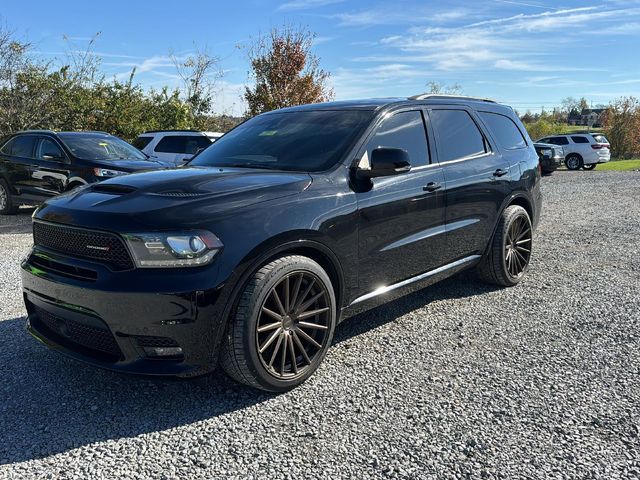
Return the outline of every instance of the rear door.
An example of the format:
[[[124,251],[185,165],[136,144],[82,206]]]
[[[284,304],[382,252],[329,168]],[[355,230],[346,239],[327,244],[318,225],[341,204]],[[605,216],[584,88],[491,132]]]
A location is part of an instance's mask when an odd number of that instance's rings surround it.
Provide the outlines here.
[[[469,256],[482,254],[493,231],[502,203],[510,191],[510,183],[518,167],[511,164],[508,158],[504,158],[494,141],[490,139],[473,111],[465,107],[457,106],[429,108],[430,125],[433,130],[438,160],[443,169],[446,186],[446,249],[443,263],[449,263]]]
[[[3,169],[11,187],[20,195],[28,196],[38,196],[38,180],[33,177],[33,173],[38,166],[35,157],[35,149],[37,142],[37,136],[33,135],[17,135],[8,141],[2,148],[2,155]]]
[[[373,150],[380,147],[402,148],[408,152],[412,168],[409,173],[372,179],[371,189],[356,193],[359,211],[359,290],[362,295],[412,277],[437,267],[445,245],[444,232],[444,179],[442,169],[437,163],[431,161],[432,155],[427,140],[423,112],[418,108],[390,113],[379,122],[360,153],[360,167],[366,168]]]

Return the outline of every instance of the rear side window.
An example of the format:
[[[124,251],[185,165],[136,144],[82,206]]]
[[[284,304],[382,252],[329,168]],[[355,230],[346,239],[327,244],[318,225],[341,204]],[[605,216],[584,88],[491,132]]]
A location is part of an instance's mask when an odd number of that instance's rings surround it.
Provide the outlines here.
[[[549,140],[548,144],[549,143],[557,145],[568,145],[569,143],[568,139],[565,137],[553,137]]]
[[[435,134],[439,161],[444,162],[467,157],[483,154],[487,151],[485,139],[470,115],[465,110],[432,110],[429,115]]]
[[[137,148],[141,150],[143,149],[152,141],[153,137],[149,136],[139,136],[134,140],[133,145]]]
[[[368,158],[370,159],[373,150],[380,147],[399,148],[406,150],[409,154],[410,162],[413,167],[423,166],[429,164],[429,158],[426,134],[422,113],[419,111],[406,111],[397,113],[386,119],[381,123],[374,134],[369,141],[367,147]]]
[[[587,137],[581,136],[572,136],[571,138],[574,143],[579,144],[588,144],[590,143]]]
[[[203,136],[197,136],[193,135],[189,136],[185,135],[169,135],[162,138],[162,140],[155,146],[155,152],[186,154],[195,154],[199,148],[205,148],[211,144],[210,140]]]
[[[34,149],[36,140],[36,136],[26,135],[15,137],[8,141],[2,148],[2,153],[13,156],[27,158],[34,158]]]
[[[597,134],[593,134],[595,135],[592,135],[596,143],[609,144],[609,142],[604,135]]]
[[[479,112],[480,117],[486,122],[491,131],[497,139],[499,144],[505,149],[511,150],[526,147],[526,140],[514,122],[506,116],[499,114],[487,112]]]

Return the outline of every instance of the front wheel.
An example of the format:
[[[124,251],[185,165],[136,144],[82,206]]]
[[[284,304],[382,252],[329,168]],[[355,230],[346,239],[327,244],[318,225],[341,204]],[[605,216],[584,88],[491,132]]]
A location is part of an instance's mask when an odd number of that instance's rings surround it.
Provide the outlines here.
[[[513,286],[520,282],[528,269],[532,250],[532,235],[533,231],[531,221],[527,212],[522,206],[512,205],[504,209],[497,229],[487,252],[478,267],[479,276],[486,282],[502,286]]]
[[[597,164],[595,163],[591,164],[586,164],[581,167],[585,170],[593,170],[595,169]]]
[[[262,267],[254,273],[243,290],[237,307],[229,322],[227,333],[223,341],[221,356],[221,366],[230,377],[253,387],[270,391],[286,391],[302,383],[314,373],[324,358],[331,342],[336,322],[337,310],[335,294],[329,277],[319,264],[307,257],[296,255],[288,255],[277,259]]]

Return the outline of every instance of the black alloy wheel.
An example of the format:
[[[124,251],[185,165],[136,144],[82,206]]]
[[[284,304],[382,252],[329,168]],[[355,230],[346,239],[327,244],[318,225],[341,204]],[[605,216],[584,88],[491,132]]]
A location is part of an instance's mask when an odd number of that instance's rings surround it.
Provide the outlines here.
[[[331,343],[337,317],[336,297],[330,278],[320,265],[312,259],[299,255],[287,255],[274,260],[255,271],[241,293],[235,312],[230,320],[222,346],[220,362],[227,374],[239,382],[268,391],[285,391],[299,385],[314,373],[324,358]]]
[[[505,236],[504,251],[504,257],[507,270],[510,275],[514,278],[518,278],[523,275],[528,266],[531,254],[532,238],[532,230],[530,222],[527,215],[521,215],[514,218],[509,227]]]
[[[256,345],[262,364],[269,373],[279,379],[290,379],[302,375],[314,362],[315,357],[323,350],[329,331],[332,313],[327,289],[313,273],[302,271],[287,274],[280,282],[273,286],[262,305],[256,328]]]

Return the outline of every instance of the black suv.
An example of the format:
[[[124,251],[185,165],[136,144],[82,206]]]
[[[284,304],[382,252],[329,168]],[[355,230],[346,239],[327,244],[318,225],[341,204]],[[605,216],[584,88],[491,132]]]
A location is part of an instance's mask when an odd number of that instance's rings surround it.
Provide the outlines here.
[[[316,370],[330,345],[337,322],[387,298],[475,266],[485,280],[503,286],[517,285],[527,270],[532,249],[532,234],[541,210],[540,176],[537,153],[512,109],[487,100],[423,95],[410,98],[341,102],[293,107],[260,115],[238,126],[196,157],[186,168],[135,174],[102,182],[50,199],[34,213],[34,248],[21,265],[29,332],[47,345],[74,357],[117,371],[184,376],[198,375],[214,369],[219,362],[234,379],[264,390],[281,391],[300,384]]]
[[[0,214],[14,213],[21,204],[39,203],[51,197],[84,184],[100,181],[106,178],[136,171],[163,168],[160,163],[149,160],[147,156],[123,140],[102,132],[55,132],[46,130],[21,132],[0,140]]]

